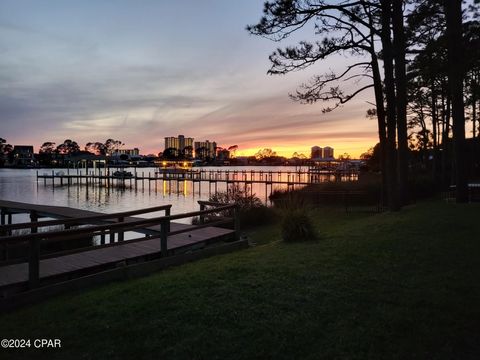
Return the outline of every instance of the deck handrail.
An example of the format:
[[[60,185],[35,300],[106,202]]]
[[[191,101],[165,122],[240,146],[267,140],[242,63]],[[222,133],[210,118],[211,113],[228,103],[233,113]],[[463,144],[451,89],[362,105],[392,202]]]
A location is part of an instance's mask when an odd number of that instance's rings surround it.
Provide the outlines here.
[[[111,243],[84,247],[75,249],[67,250],[61,250],[57,252],[43,255],[39,258],[43,259],[66,255],[92,250],[90,249],[95,248],[95,249],[109,247],[122,245],[125,242],[114,242],[116,243]],[[221,225],[225,224],[232,223],[233,219],[228,217],[226,221],[225,218],[220,218],[219,220],[214,222],[210,222],[206,224],[196,225],[190,227],[169,232],[167,236],[171,236],[187,232],[191,232],[193,230],[197,230],[202,228]],[[148,235],[147,240],[158,239],[162,236],[160,232],[159,234]],[[138,238],[134,239],[130,239],[126,242],[131,243],[145,241],[146,238]]]
[[[163,221],[169,221],[198,216],[206,214],[213,213],[235,208],[235,204],[231,204],[211,209],[197,211],[181,214],[144,219],[126,222],[118,222],[109,224],[92,226],[76,229],[70,229],[48,232],[32,233],[23,235],[1,236],[0,239],[0,243],[14,243],[23,242],[40,239],[51,238],[72,235],[79,235],[104,231],[113,230],[131,231],[131,230],[158,225]]]
[[[226,205],[223,203],[216,202],[212,201],[208,201],[200,200],[196,202],[201,206],[203,205],[210,206],[217,206],[215,207]]]
[[[107,214],[86,216],[53,220],[29,222],[13,224],[0,225],[0,234],[13,230],[23,229],[35,227],[42,227],[60,225],[64,225],[83,224],[88,221],[92,221],[124,217],[165,210],[168,217],[172,204],[165,205],[123,212]],[[47,213],[49,212],[40,211],[33,209],[26,209],[18,207],[6,207],[11,208],[28,210],[29,212],[34,211],[38,213]]]

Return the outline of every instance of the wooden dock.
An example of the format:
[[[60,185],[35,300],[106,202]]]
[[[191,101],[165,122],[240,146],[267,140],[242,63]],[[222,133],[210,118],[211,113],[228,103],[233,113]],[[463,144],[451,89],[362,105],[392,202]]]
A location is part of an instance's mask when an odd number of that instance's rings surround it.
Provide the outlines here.
[[[358,172],[351,170],[309,170],[289,171],[223,170],[197,170],[173,171],[162,169],[152,172],[136,172],[130,177],[117,177],[112,175],[110,171],[100,170],[83,172],[81,168],[66,172],[61,171],[41,174],[37,173],[37,181],[42,180],[45,185],[47,185],[47,181],[52,184],[66,185],[81,184],[91,185],[96,184],[103,184],[107,186],[118,184],[123,185],[128,184],[136,186],[141,183],[143,187],[146,181],[149,187],[151,182],[157,182],[186,181],[196,183],[206,182],[212,184],[222,183],[229,184],[262,184],[266,186],[281,185],[285,185],[289,187],[293,187],[297,185],[303,186],[326,181],[352,181],[358,179]]]
[[[199,202],[202,210],[184,214],[170,215],[170,205],[113,214],[102,214],[94,212],[64,207],[29,204],[7,201],[0,201],[3,223],[10,222],[0,226],[0,245],[4,257],[0,262],[0,293],[5,297],[9,294],[45,286],[50,284],[96,273],[121,266],[143,262],[205,247],[218,241],[225,240],[232,241],[237,240],[239,232],[235,206]],[[43,245],[58,241],[69,241],[81,238],[92,239],[96,237],[103,240],[86,247],[70,249],[47,254],[40,252]],[[13,224],[8,219],[13,213],[30,212],[31,221],[27,223]],[[23,257],[8,257],[9,249],[16,246],[23,246],[29,251]],[[201,222],[197,225],[180,224],[173,220],[199,217]],[[140,218],[131,216],[156,211],[164,211],[163,216],[152,218]],[[141,233],[141,237],[125,241],[123,235],[127,233]],[[215,222],[205,223],[205,217],[222,214]],[[16,230],[29,230],[29,234],[19,235],[10,235]],[[38,221],[40,216],[58,219]],[[40,231],[47,228],[55,225],[54,231]],[[232,214],[231,219],[224,216],[226,212]],[[232,224],[231,228],[224,227],[228,223]],[[82,224],[78,229],[72,227]],[[58,230],[59,225],[64,228]]]

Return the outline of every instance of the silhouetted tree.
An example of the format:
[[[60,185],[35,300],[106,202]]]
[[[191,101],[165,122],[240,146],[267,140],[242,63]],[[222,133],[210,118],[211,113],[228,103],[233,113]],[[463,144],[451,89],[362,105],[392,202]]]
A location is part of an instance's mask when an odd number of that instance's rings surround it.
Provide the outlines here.
[[[111,155],[122,146],[125,144],[123,142],[119,140],[115,140],[110,138],[106,140],[104,145],[105,147],[105,152],[107,155]]]
[[[98,142],[90,142],[85,145],[85,151],[91,152],[97,155],[106,155],[107,151],[107,147],[104,143]]]
[[[449,88],[452,101],[453,132],[454,138],[456,173],[456,202],[468,202],[468,193],[466,167],[464,163],[466,153],[465,150],[465,121],[463,91],[463,81],[465,69],[465,63],[462,33],[462,0],[444,0],[445,13],[447,26],[446,33],[447,37],[448,71]]]
[[[80,152],[80,148],[77,142],[73,141],[69,139],[66,139],[63,143],[58,145],[56,148],[56,152],[57,152],[62,155],[68,155]]]
[[[4,165],[6,161],[9,157],[13,150],[13,146],[12,145],[7,143],[5,139],[1,138],[0,139],[0,166],[4,166]]]
[[[195,158],[197,159],[206,160],[208,156],[208,150],[206,147],[202,146],[195,149]]]
[[[162,156],[165,160],[166,159],[172,160],[177,158],[178,156],[178,152],[176,148],[170,147],[171,148],[167,148],[163,151]]]
[[[269,158],[276,157],[277,155],[277,153],[271,149],[269,148],[265,148],[257,151],[258,152],[254,155],[256,159],[260,161]]]
[[[292,155],[292,159],[296,159],[305,160],[307,159],[307,156],[302,153],[294,152]]]
[[[350,160],[351,158],[350,154],[346,153],[342,154],[338,157],[338,160]]]
[[[367,167],[372,171],[379,171],[381,170],[380,157],[381,157],[380,152],[380,145],[378,142],[374,147],[370,148],[367,152],[363,153],[360,155],[360,159],[366,162]]]
[[[56,147],[54,142],[44,142],[41,146],[39,150],[39,155],[38,153],[37,160],[38,160],[40,164],[48,166],[51,165],[53,159],[56,153]]]
[[[465,53],[466,69],[465,90],[467,94],[466,101],[466,105],[470,107],[470,119],[472,122],[472,137],[480,137],[480,130],[477,126],[478,114],[478,107],[480,99],[480,22],[476,20],[475,21],[471,21],[464,24],[464,40],[465,46],[470,50]]]
[[[315,43],[301,42],[295,47],[289,47],[275,51],[270,57],[272,64],[269,74],[283,74],[305,68],[334,54],[361,55],[362,60],[352,64],[339,74],[331,73],[314,77],[310,83],[304,84],[291,98],[303,102],[310,103],[318,101],[334,101],[333,107],[328,106],[322,111],[329,111],[347,102],[366,89],[373,87],[375,92],[375,102],[380,144],[382,152],[382,183],[385,188],[386,178],[385,174],[389,173],[389,195],[392,200],[392,209],[398,209],[397,192],[396,139],[396,118],[394,101],[390,101],[390,138],[387,145],[387,139],[383,91],[376,46],[379,37],[391,42],[392,2],[364,1],[290,1],[279,0],[264,3],[264,15],[257,25],[246,27],[251,33],[268,37],[275,40],[282,40],[311,21],[315,23],[316,34],[324,36],[322,40]],[[346,80],[359,85],[351,94],[344,93],[338,83]],[[389,85],[395,98],[395,85],[393,79],[393,50],[386,50],[390,57],[392,76],[388,75],[391,79]],[[382,16],[384,10],[388,11],[388,16]],[[367,84],[359,81],[363,79],[369,80]],[[390,71],[388,63],[385,72]]]
[[[237,157],[236,156],[236,152],[238,149],[238,145],[231,145],[233,146],[229,146],[227,150],[229,151],[231,155],[229,155],[233,158]]]
[[[187,159],[191,159],[193,155],[193,147],[190,145],[187,146],[186,145],[182,151],[182,156]]]
[[[404,23],[404,13],[403,8],[405,0],[396,0],[392,2],[392,19],[393,41],[393,50],[395,66],[395,88],[396,94],[395,102],[397,129],[398,163],[398,172],[399,182],[400,200],[403,206],[409,202],[408,185],[408,146],[407,123],[407,88],[406,65],[406,43]]]
[[[39,153],[44,154],[52,154],[54,153],[56,149],[55,144],[56,146],[55,142],[44,142],[41,146],[39,150]]]

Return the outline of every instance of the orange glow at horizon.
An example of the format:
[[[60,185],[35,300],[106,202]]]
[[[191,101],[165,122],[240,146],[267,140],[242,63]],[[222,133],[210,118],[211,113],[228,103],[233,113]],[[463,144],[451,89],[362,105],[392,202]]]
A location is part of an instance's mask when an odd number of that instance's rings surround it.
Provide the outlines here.
[[[236,152],[236,157],[245,156],[252,156],[260,150],[265,148],[269,148],[276,152],[280,156],[288,158],[292,157],[293,153],[303,154],[308,158],[311,153],[311,147],[316,146],[324,147],[329,146],[333,148],[335,157],[347,153],[353,158],[359,158],[361,154],[366,152],[377,143],[373,137],[371,141],[345,142],[345,143],[340,142],[320,144],[313,144],[310,146],[269,146],[245,148],[246,149],[239,148]]]

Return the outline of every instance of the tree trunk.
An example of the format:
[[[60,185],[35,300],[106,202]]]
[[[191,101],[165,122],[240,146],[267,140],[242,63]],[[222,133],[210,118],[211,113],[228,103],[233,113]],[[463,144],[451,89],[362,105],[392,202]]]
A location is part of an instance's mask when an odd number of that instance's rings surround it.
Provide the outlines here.
[[[471,88],[472,98],[472,138],[475,139],[476,137],[476,122],[477,118],[476,109],[477,100],[476,93],[478,85],[476,76],[475,72],[476,71],[472,72]]]
[[[454,168],[453,164],[453,160],[449,161],[452,157],[452,149],[450,139],[450,132],[451,124],[450,126],[451,114],[451,97],[448,93],[447,99],[445,120],[444,141],[443,139],[444,145],[444,160],[445,172],[444,185],[448,185],[452,183],[452,173]],[[450,163],[450,172],[447,171]]]
[[[464,163],[465,159],[465,122],[463,92],[464,58],[462,32],[462,15],[461,0],[444,0],[447,27],[447,31],[448,71],[449,85],[452,101],[453,130],[456,173],[456,201],[460,203],[468,201],[468,192],[466,167]]]
[[[390,211],[398,211],[400,207],[398,195],[397,168],[396,139],[396,129],[395,88],[394,82],[393,55],[390,26],[391,24],[391,0],[381,0],[382,14],[382,23],[381,38],[383,50],[384,72],[384,78],[387,107],[386,116],[387,114],[387,167],[388,203]]]
[[[438,136],[437,132],[438,128],[437,123],[438,123],[436,102],[437,100],[436,96],[436,92],[433,75],[431,81],[431,113],[432,113],[431,117],[432,121],[433,137],[433,163],[432,174],[434,183],[437,183],[438,177]]]
[[[381,175],[381,199],[382,206],[387,206],[387,195],[386,197],[387,189],[387,145],[386,122],[386,118],[383,89],[383,85],[378,62],[378,58],[375,47],[375,39],[374,32],[371,30],[369,40],[372,71],[376,108],[378,132],[379,136],[380,157]],[[375,28],[371,11],[366,9],[369,16],[369,21],[370,29]]]
[[[446,148],[447,140],[447,112],[446,99],[445,99],[448,95],[446,97],[445,90],[445,82],[442,77],[441,84],[441,100],[442,112],[441,110],[442,117],[441,140],[441,151],[442,149],[441,156],[441,186],[444,187],[446,183],[446,178],[447,147]]]
[[[403,13],[403,0],[396,0],[392,2],[393,6],[392,10],[393,40],[393,51],[395,62],[396,107],[396,116],[398,139],[398,170],[399,180],[400,202],[403,206],[409,202],[408,185],[408,156],[409,152],[408,147],[407,122],[407,92],[406,65],[405,54],[406,50]]]
[[[382,181],[382,205],[385,205],[385,193],[387,190],[387,139],[386,128],[385,111],[382,82],[378,62],[378,60],[372,45],[371,61],[372,67],[372,72],[374,84],[374,90],[376,103],[376,107],[378,127],[380,150],[380,158]]]

